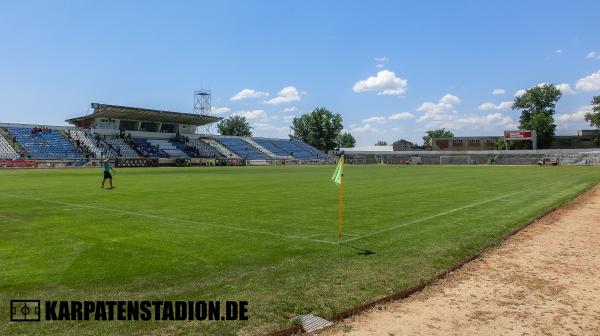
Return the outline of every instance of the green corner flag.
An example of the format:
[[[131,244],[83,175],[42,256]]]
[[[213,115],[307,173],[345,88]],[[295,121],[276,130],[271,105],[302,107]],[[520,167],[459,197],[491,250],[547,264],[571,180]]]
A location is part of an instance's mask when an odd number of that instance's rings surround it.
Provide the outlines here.
[[[344,155],[341,155],[336,168],[332,177],[332,181],[336,183],[339,187],[339,197],[338,220],[338,244],[341,240],[342,236],[343,212],[343,201],[344,179],[343,169],[344,167]]]
[[[341,155],[336,168],[332,177],[332,181],[341,186],[343,178],[344,159],[344,155]]]

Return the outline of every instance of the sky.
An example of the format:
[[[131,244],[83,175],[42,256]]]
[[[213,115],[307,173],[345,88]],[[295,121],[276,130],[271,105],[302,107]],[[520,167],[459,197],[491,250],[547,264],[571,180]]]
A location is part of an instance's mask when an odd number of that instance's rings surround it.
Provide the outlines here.
[[[574,134],[576,130],[590,128],[582,119],[593,96],[600,94],[600,26],[597,20],[600,1],[309,1],[5,1],[0,3],[0,122],[64,125],[65,119],[90,113],[90,103],[94,102],[187,112],[193,111],[193,91],[202,88],[211,89],[213,113],[224,118],[232,114],[245,115],[254,128],[255,136],[288,137],[292,118],[322,106],[342,115],[344,128],[356,137],[359,145],[372,145],[380,139],[390,143],[401,138],[421,143],[425,130],[446,127],[457,135],[500,135],[503,130],[517,128],[519,112],[511,110],[511,103],[520,91],[542,83],[558,84],[563,96],[556,107],[557,134]]]

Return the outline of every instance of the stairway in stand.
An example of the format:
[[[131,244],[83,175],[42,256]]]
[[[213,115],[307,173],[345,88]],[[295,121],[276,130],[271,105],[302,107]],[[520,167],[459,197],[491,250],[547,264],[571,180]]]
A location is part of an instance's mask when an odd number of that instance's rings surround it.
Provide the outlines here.
[[[3,137],[6,141],[13,149],[17,155],[17,157],[18,157],[22,156],[18,153],[21,153],[26,152],[18,142],[18,141],[13,143],[12,139],[13,137],[7,130],[1,127],[0,128],[0,137]]]
[[[262,146],[251,139],[249,138],[243,138],[243,140],[255,148],[259,151],[273,159],[277,158],[276,157],[276,155]]]
[[[217,141],[215,139],[211,138],[204,138],[200,139],[202,140],[208,144],[213,147],[226,157],[229,158],[240,158],[240,156],[233,152]]]

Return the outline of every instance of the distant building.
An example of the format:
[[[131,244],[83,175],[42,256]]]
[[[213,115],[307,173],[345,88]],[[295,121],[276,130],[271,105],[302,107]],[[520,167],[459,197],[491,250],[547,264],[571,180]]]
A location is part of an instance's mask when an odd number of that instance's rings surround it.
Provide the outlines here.
[[[555,149],[564,149],[587,148],[593,148],[597,146],[594,140],[596,136],[600,136],[600,130],[578,130],[576,135],[564,135],[554,136],[550,148]]]
[[[454,137],[432,138],[432,150],[437,151],[442,151],[446,150],[451,151],[462,151],[487,150],[491,150],[495,149],[496,142],[503,136],[472,136],[468,137]]]
[[[577,132],[577,136],[584,137],[592,137],[599,136],[600,134],[600,130],[596,129],[598,130],[578,130]]]
[[[495,145],[498,140],[504,138],[501,136],[468,136],[466,137],[452,137],[436,138],[432,139],[432,150],[437,151],[462,151],[491,150],[496,149]],[[578,130],[576,135],[564,135],[554,136],[552,144],[545,149],[564,149],[593,148],[598,147],[594,141],[595,137],[600,135],[600,130]]]
[[[347,153],[354,152],[389,152],[393,151],[393,147],[388,145],[384,146],[360,146],[348,148],[340,148],[340,151],[349,152]]]
[[[392,146],[394,151],[407,151],[415,149],[415,144],[411,142],[404,139],[400,139],[392,144]]]

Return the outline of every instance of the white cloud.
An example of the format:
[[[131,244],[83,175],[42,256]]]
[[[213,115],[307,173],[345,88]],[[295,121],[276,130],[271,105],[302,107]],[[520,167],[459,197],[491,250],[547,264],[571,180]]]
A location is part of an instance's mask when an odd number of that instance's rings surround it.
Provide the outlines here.
[[[454,105],[460,104],[460,99],[456,96],[449,94],[447,94],[441,98],[438,103],[428,102],[423,103],[418,109],[418,111],[425,113],[416,121],[421,122],[427,121],[428,122],[438,122],[455,118],[456,112],[454,109]]]
[[[376,64],[376,67],[378,68],[382,68],[385,66],[382,64]]]
[[[492,103],[488,102],[482,104],[477,107],[481,110],[504,110],[509,109],[511,108],[513,103],[510,101],[505,101],[498,104],[497,105]]]
[[[526,93],[526,90],[524,89],[519,89],[521,90],[517,90],[514,95],[514,97],[520,97]]]
[[[283,112],[290,113],[296,111],[296,107],[295,107],[291,106],[293,107],[288,107],[283,109]]]
[[[554,51],[556,52],[554,53],[559,54],[563,53],[563,50],[562,49],[558,49]]]
[[[564,94],[575,94],[575,91],[573,90],[572,89],[568,83],[562,83],[560,84],[556,84],[555,86]]]
[[[572,113],[561,113],[556,115],[556,120],[559,126],[564,126],[569,123],[574,122],[584,122],[585,114],[593,112],[591,105],[586,105],[580,107],[576,112]]]
[[[514,97],[520,97],[526,93],[527,89],[520,89],[515,92]],[[536,87],[540,87],[545,85],[548,83],[542,82],[535,85],[530,88]]]
[[[386,121],[386,117],[378,116],[374,116],[363,120],[363,123],[367,123],[365,124],[372,123],[385,123]]]
[[[407,120],[414,119],[415,117],[412,113],[408,112],[404,112],[400,113],[396,113],[386,117],[387,116],[375,116],[362,120],[363,124],[372,124],[376,123],[379,124],[383,124],[387,123],[388,120]],[[354,127],[356,127],[355,124]]]
[[[356,126],[355,124],[351,124],[350,127],[349,131],[352,133],[359,133],[357,134],[364,133],[379,133],[379,130],[375,127],[369,124],[365,124],[362,126]]]
[[[448,104],[452,105],[456,105],[460,103],[460,99],[456,96],[451,94],[446,94],[440,99],[440,103]]]
[[[251,89],[243,89],[235,95],[229,99],[232,101],[236,101],[251,98],[260,98],[269,96],[269,93],[260,91],[258,91]]]
[[[483,116],[468,116],[460,117],[454,120],[446,125],[450,128],[461,128],[468,127],[472,129],[494,129],[499,127],[504,128],[514,128],[518,125],[515,124],[510,116],[503,115],[502,113],[497,112]]]
[[[265,102],[265,103],[273,105],[275,105],[297,101],[298,101],[302,98],[301,97],[297,89],[293,86],[287,86],[289,87],[285,87],[278,92],[278,96]]]
[[[388,60],[388,58],[386,57],[377,57],[373,59],[377,62],[387,62]]]
[[[566,83],[563,83],[559,84],[555,84],[555,87],[559,89],[563,94],[575,94],[575,92],[570,86],[570,84]],[[514,95],[514,97],[519,97],[526,93],[527,89],[521,89],[517,91],[516,91]],[[541,82],[537,84],[531,87],[531,88],[536,87],[541,87],[549,84],[545,82]]]
[[[591,59],[600,59],[600,53],[593,51],[589,52],[586,56],[586,58]]]
[[[390,120],[407,120],[414,119],[415,117],[412,113],[408,112],[401,112],[403,113],[398,113],[390,115],[388,118]]]
[[[438,103],[428,102],[422,104],[417,110],[425,113],[416,121],[421,122],[426,122],[426,128],[443,127],[453,129],[469,128],[474,130],[478,129],[495,130],[506,128],[511,128],[516,126],[511,117],[498,112],[485,115],[461,115],[455,110],[455,106],[461,102],[458,97],[448,94],[441,98]],[[513,104],[510,102],[503,102],[497,105],[490,103],[493,109],[502,109],[506,108],[508,104]]]
[[[236,111],[230,115],[235,115],[242,116],[249,120],[254,119],[268,119],[268,117],[267,113],[263,110],[255,110],[249,111],[244,110],[240,111]]]
[[[287,115],[283,117],[284,122],[285,121],[289,121],[288,122],[293,120],[296,116],[294,115]]]
[[[579,79],[576,84],[576,89],[582,91],[600,91],[600,69],[599,71],[588,76],[583,78]]]
[[[492,91],[492,95],[503,95],[507,92],[506,91],[505,89],[497,88]]]
[[[224,114],[230,112],[231,110],[230,108],[226,107],[212,107],[211,110],[212,113],[216,115]]]
[[[372,76],[365,80],[358,81],[353,87],[353,91],[357,93],[371,91],[378,91],[377,95],[401,95],[406,92],[407,84],[407,80],[397,77],[394,72],[387,70],[382,70],[374,77]]]
[[[261,131],[269,131],[277,133],[284,133],[288,131],[289,131],[289,127],[283,126],[277,126],[267,123],[255,123],[252,125],[256,130]]]
[[[487,102],[482,104],[477,107],[481,110],[488,110],[495,109],[496,107],[496,105],[490,102]]]

